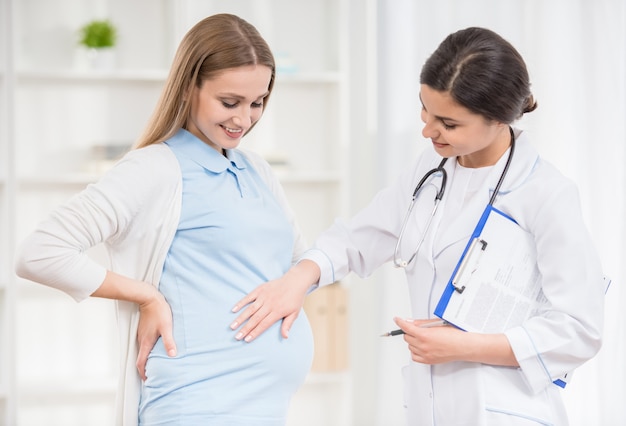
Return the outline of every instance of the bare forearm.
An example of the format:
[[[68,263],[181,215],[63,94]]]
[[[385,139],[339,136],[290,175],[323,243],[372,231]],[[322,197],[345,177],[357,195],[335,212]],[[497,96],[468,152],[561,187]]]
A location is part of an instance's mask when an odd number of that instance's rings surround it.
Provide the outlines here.
[[[105,278],[100,287],[93,292],[91,296],[110,299],[127,301],[142,305],[149,302],[159,295],[158,291],[151,284],[126,277],[108,270]]]
[[[518,367],[519,365],[515,357],[509,342],[504,334],[490,334],[468,333],[463,333],[467,341],[465,347],[466,349],[465,360],[492,365]]]
[[[429,320],[406,320],[399,318],[394,318],[395,322],[405,332],[404,339],[408,344],[414,361],[426,364],[437,364],[456,361],[463,361],[502,366],[519,366],[508,340],[504,334],[485,334],[466,332],[450,325],[438,327],[426,327],[422,326]]]
[[[146,373],[145,369],[149,353],[160,336],[169,356],[176,356],[177,352],[176,346],[173,336],[171,310],[165,298],[154,286],[149,283],[132,279],[107,270],[105,278],[99,288],[90,295],[96,297],[126,301],[136,303],[140,313],[140,317],[137,329],[137,336],[138,352],[136,365],[141,379],[146,381]]]
[[[304,259],[295,265],[286,273],[284,277],[296,285],[301,285],[308,290],[312,286],[318,283],[320,276],[320,268],[314,261]]]

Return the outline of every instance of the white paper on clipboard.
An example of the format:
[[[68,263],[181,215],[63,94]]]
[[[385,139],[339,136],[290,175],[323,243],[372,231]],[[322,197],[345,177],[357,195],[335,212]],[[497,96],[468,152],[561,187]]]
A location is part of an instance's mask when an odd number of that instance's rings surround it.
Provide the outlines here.
[[[536,250],[533,236],[524,230],[512,218],[489,205],[482,216],[435,310],[436,315],[464,330],[485,333],[499,333],[518,325],[531,316],[547,301],[542,292],[541,277],[536,264]]]

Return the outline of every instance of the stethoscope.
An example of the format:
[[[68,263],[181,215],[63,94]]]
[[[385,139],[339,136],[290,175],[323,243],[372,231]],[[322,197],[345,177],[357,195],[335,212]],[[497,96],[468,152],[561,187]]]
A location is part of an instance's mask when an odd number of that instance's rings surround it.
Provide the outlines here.
[[[445,191],[447,180],[447,173],[444,166],[448,158],[443,158],[437,167],[428,171],[417,184],[412,195],[412,199],[405,216],[402,225],[394,251],[393,260],[394,265],[399,268],[406,268],[414,259],[419,251],[429,229]],[[425,182],[432,176],[439,173],[442,177],[440,187],[435,197],[434,206],[423,233],[413,253],[408,261],[402,260],[399,255],[399,249],[412,211],[418,196]],[[509,156],[488,204],[492,206],[499,191],[500,187],[508,171],[513,156],[515,145],[515,138],[513,128],[509,127],[511,138]]]

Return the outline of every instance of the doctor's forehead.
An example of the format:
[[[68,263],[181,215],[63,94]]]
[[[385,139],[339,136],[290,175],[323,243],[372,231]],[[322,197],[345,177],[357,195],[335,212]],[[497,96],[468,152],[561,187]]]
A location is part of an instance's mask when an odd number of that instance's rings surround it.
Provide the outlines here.
[[[426,85],[422,85],[419,95],[419,98],[423,109],[434,116],[440,119],[453,120],[459,120],[469,116],[477,115],[454,100],[449,92],[438,91],[433,89]]]

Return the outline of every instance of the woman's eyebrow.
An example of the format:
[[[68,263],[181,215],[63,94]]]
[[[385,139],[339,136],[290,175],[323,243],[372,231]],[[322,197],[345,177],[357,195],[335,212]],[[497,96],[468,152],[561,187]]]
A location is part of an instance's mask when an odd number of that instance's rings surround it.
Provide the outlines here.
[[[449,117],[435,115],[435,118],[441,121],[446,121],[450,122],[459,123],[459,121],[453,118]],[[427,110],[426,107],[425,107],[421,97],[421,92],[419,95],[420,102],[425,110]]]
[[[240,95],[240,94],[228,92],[223,92],[225,93],[219,93],[220,98],[221,97],[225,97],[234,99],[238,100],[242,100],[246,99],[245,96]],[[266,92],[262,94],[255,98],[256,99],[261,99],[266,97],[269,93],[269,91],[266,91]]]

